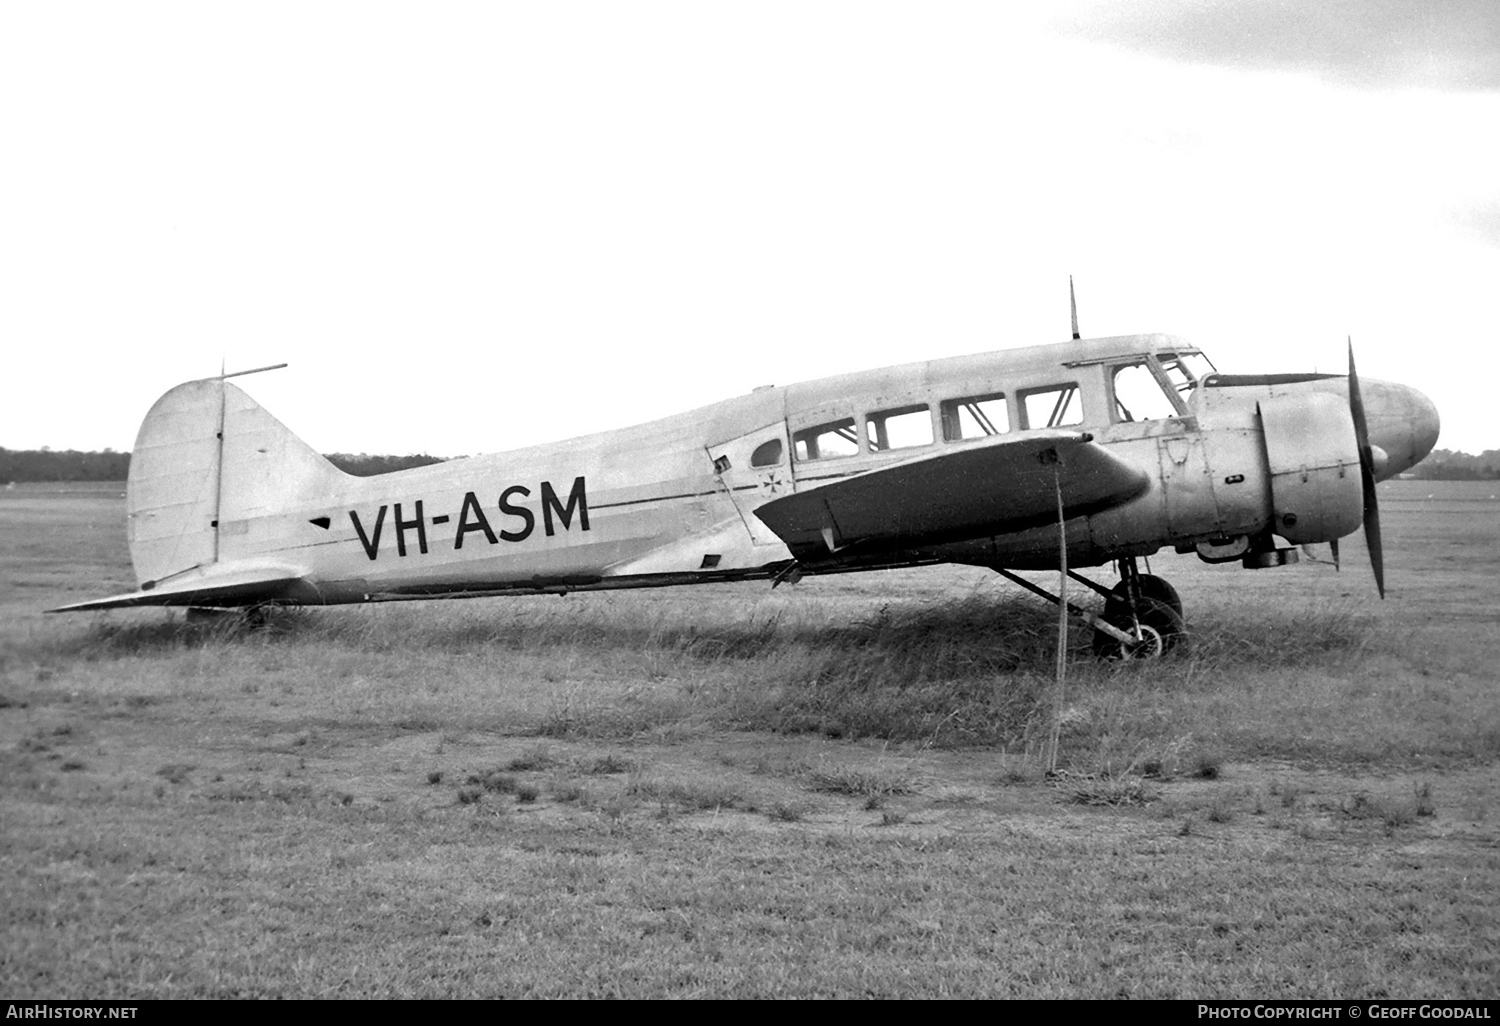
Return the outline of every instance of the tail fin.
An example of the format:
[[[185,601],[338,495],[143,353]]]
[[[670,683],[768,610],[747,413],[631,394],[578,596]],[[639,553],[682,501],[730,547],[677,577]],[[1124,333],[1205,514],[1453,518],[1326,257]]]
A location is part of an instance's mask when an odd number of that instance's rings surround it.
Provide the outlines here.
[[[324,500],[348,477],[305,444],[238,387],[218,378],[180,384],[158,399],[142,423],[131,460],[127,489],[128,538],[135,571],[142,588],[187,571],[235,558],[242,548],[248,519]]]

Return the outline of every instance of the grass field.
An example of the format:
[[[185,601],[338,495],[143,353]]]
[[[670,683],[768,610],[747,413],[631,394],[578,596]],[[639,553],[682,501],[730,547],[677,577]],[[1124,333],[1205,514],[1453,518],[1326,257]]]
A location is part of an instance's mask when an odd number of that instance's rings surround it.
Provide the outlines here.
[[[1075,624],[1057,777],[1040,772],[1052,706],[1053,610],[980,569],[943,568],[699,589],[286,611],[260,632],[153,611],[44,617],[44,607],[132,589],[120,486],[21,486],[0,492],[0,986],[6,998],[242,996],[812,996],[1497,997],[1500,977],[1500,508],[1493,483],[1392,482],[1381,486],[1390,600],[1377,602],[1358,538],[1346,541],[1344,571],[1310,564],[1253,573],[1164,554],[1150,563],[1182,591],[1194,639],[1185,651],[1156,664],[1095,664]]]

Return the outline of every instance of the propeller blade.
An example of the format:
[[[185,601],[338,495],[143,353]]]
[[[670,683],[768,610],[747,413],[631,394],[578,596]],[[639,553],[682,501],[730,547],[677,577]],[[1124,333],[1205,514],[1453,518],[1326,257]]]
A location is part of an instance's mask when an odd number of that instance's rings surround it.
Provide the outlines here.
[[[1348,341],[1349,369],[1349,395],[1350,409],[1354,424],[1360,462],[1363,493],[1363,523],[1366,541],[1379,594],[1384,600],[1383,551],[1381,539],[1374,464],[1369,438],[1365,411],[1356,370],[1351,336]]]
[[[1384,599],[1385,595],[1383,573],[1383,553],[1378,510],[1375,504],[1375,493],[1373,477],[1367,477],[1365,491],[1365,511],[1363,524],[1373,570],[1380,598]]]
[[[1330,543],[1331,558],[1337,572],[1341,569],[1340,560],[1339,543],[1337,539],[1333,539]]]

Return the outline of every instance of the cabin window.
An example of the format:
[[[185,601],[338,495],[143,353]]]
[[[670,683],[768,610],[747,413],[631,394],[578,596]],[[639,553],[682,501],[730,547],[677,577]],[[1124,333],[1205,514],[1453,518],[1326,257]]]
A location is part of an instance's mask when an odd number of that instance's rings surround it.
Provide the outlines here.
[[[784,449],[782,439],[774,438],[760,444],[753,452],[750,460],[752,468],[759,468],[776,466],[782,462]]]
[[[871,451],[882,451],[929,445],[934,441],[930,407],[923,404],[870,413],[866,418],[866,435]]]
[[[940,410],[944,441],[956,441],[1009,432],[1010,426],[1006,397],[1003,392],[949,400],[941,403]]]
[[[1020,393],[1023,427],[1028,429],[1051,428],[1081,424],[1083,420],[1082,404],[1077,383],[1066,383]]]
[[[859,453],[859,445],[856,424],[852,417],[838,420],[797,431],[793,436],[794,456],[799,461],[805,461],[852,456]]]

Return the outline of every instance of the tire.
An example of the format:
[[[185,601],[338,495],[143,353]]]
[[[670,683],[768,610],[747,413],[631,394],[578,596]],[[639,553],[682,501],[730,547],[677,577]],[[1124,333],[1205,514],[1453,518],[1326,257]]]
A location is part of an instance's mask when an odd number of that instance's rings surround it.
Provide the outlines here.
[[[1180,619],[1184,617],[1184,606],[1176,589],[1166,579],[1153,575],[1139,575],[1137,579],[1142,597],[1164,603],[1173,609]],[[1123,601],[1125,597],[1123,581],[1114,590]]]
[[[1117,638],[1097,630],[1093,638],[1093,652],[1099,658],[1153,658],[1164,655],[1185,639],[1186,633],[1184,622],[1180,612],[1165,601],[1142,594],[1138,611],[1143,637],[1141,644],[1129,649]],[[1102,617],[1108,624],[1129,632],[1132,628],[1132,620],[1128,603],[1122,595],[1107,601]]]

